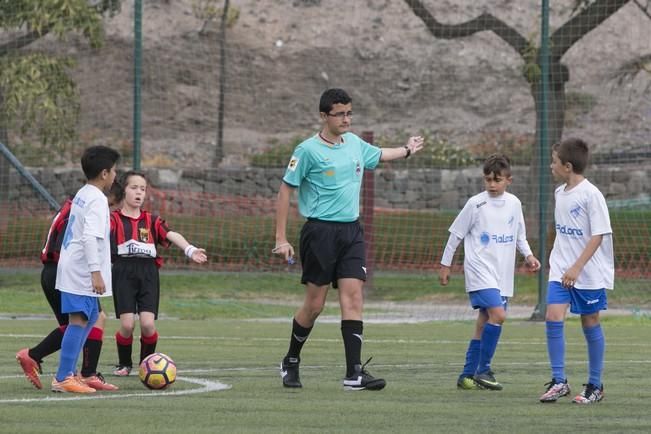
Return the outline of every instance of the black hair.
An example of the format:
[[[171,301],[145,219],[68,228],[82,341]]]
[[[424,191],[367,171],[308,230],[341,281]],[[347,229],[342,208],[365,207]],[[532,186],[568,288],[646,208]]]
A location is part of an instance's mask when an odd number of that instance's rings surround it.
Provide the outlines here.
[[[506,177],[511,177],[511,164],[510,160],[506,155],[502,154],[492,154],[484,161],[483,170],[484,175],[488,175],[492,174],[499,175]]]
[[[577,174],[582,174],[587,166],[589,158],[589,148],[586,142],[578,138],[569,138],[559,143],[557,143],[552,146],[553,151],[557,152],[560,161],[564,164],[571,163],[573,172]]]
[[[110,170],[117,163],[120,158],[119,152],[106,146],[99,145],[97,146],[91,146],[85,150],[81,158],[81,163],[82,169],[88,181],[96,178],[101,174],[103,170]]]
[[[329,113],[332,109],[335,104],[348,104],[352,102],[352,99],[344,89],[332,88],[325,91],[321,96],[319,106],[319,111],[323,113]]]

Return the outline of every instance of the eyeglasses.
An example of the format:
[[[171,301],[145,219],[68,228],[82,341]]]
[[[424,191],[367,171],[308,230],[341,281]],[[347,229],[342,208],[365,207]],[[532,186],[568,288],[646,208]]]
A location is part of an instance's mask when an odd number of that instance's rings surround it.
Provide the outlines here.
[[[328,116],[332,117],[336,117],[341,120],[342,120],[346,117],[351,118],[353,117],[353,112],[351,111],[347,111],[349,112],[341,112],[331,113],[327,113]]]

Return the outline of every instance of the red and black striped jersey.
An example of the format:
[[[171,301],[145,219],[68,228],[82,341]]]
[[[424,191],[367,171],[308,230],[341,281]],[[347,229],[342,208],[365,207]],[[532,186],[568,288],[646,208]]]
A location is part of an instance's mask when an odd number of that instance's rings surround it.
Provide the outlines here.
[[[71,209],[72,203],[71,199],[67,199],[62,205],[62,206],[53,219],[48,232],[45,244],[41,252],[41,260],[43,264],[50,263],[58,263],[60,252]]]
[[[111,228],[111,251],[113,259],[118,257],[123,258],[151,258],[155,260],[157,267],[162,267],[163,260],[157,252],[156,245],[160,245],[167,247],[171,244],[167,239],[167,234],[170,230],[166,222],[159,215],[154,215],[147,211],[141,211],[140,217],[134,218],[122,214],[121,210],[112,211],[110,218]]]

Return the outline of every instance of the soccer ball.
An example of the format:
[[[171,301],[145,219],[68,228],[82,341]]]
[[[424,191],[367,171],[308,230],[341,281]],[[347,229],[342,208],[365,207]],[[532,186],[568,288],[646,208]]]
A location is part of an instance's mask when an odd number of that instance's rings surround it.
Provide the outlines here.
[[[176,366],[173,360],[168,356],[162,353],[153,353],[145,358],[141,363],[139,369],[139,377],[142,383],[149,389],[160,390],[164,389],[172,385],[176,379]]]

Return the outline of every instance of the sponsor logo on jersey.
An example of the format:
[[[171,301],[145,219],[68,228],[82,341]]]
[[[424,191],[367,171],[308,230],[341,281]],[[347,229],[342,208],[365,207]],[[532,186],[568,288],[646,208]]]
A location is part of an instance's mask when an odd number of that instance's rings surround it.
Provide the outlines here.
[[[576,218],[580,216],[581,212],[581,207],[578,205],[576,205],[572,208],[571,208],[569,212],[572,217]]]
[[[515,217],[513,216],[512,215],[508,221],[508,225],[511,226],[512,226],[512,225],[514,222]]]
[[[490,237],[495,243],[500,244],[512,243],[514,240],[514,236],[511,234],[494,234]]]
[[[487,232],[482,232],[480,236],[480,243],[484,246],[488,245],[492,241],[497,244],[506,244],[514,242],[514,235],[510,234],[491,234]]]
[[[476,205],[476,208],[480,208],[481,207],[487,203],[488,202],[484,201],[479,203]]]
[[[117,252],[119,256],[132,257],[145,257],[156,258],[157,254],[155,245],[148,243],[144,243],[131,239],[122,244],[117,246]]]
[[[556,226],[556,231],[560,234],[574,237],[575,236],[583,236],[583,232],[582,229],[578,228],[574,228],[563,225],[557,223]]]

